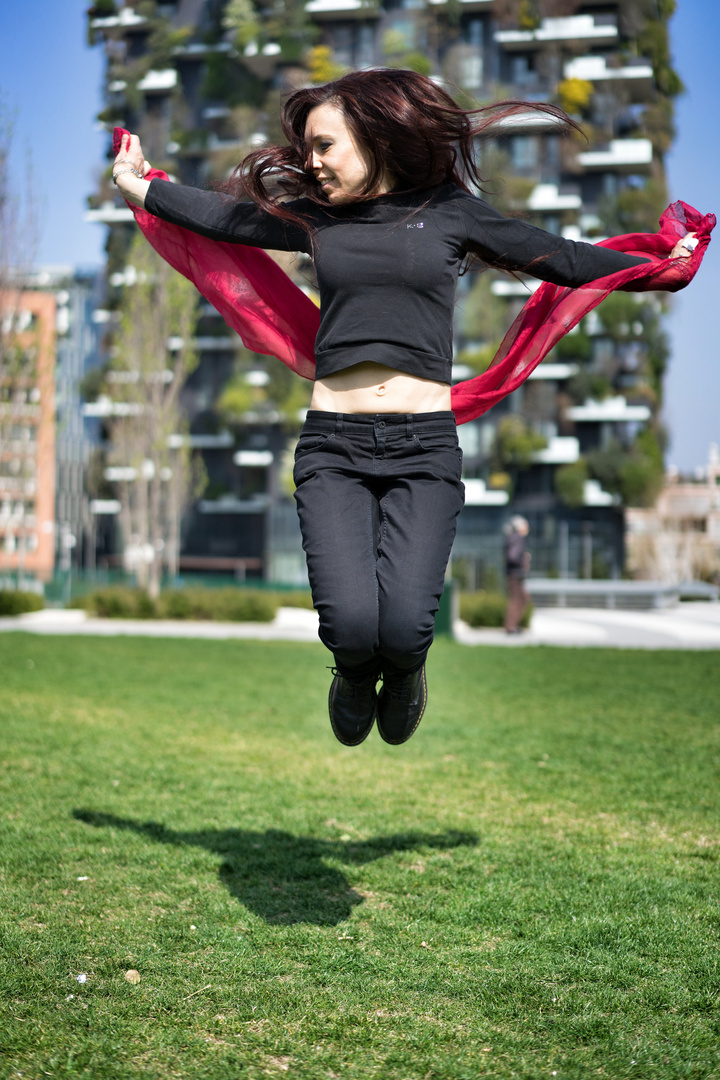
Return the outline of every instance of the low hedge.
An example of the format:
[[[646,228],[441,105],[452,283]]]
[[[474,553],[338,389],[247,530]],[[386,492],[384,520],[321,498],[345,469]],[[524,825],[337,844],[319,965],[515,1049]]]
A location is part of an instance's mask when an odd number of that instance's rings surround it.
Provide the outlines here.
[[[489,592],[481,590],[473,593],[461,593],[460,598],[460,617],[472,627],[504,627],[507,604],[507,599],[504,594],[497,592]],[[532,614],[532,606],[528,606],[520,624],[523,628],[528,628]]]
[[[286,607],[300,608],[308,610],[314,610],[314,606],[311,593],[309,589],[301,590],[301,589],[296,590],[279,592],[276,596],[279,606]]]
[[[275,617],[279,603],[278,595],[258,590],[227,588],[210,589],[200,588],[175,589],[163,591],[157,600],[153,600],[145,590],[123,586],[112,586],[93,591],[73,601],[73,606],[85,609],[92,615],[103,618],[161,619],[270,622]]]
[[[259,590],[229,588],[207,589],[201,587],[163,591],[156,604],[157,617],[168,619],[268,622],[274,620],[279,604],[275,595]]]
[[[0,616],[15,616],[30,612],[41,610],[45,607],[44,597],[35,593],[9,589],[0,589]]]
[[[70,606],[87,610],[90,614],[105,618],[152,618],[156,616],[155,604],[144,590],[122,586],[111,586],[95,590],[79,597],[74,598]]]

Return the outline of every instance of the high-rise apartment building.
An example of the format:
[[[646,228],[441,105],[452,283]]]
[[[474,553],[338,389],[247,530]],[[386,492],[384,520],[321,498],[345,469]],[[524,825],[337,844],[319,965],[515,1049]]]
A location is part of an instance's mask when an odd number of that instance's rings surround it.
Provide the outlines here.
[[[96,372],[103,361],[102,346],[109,314],[102,306],[104,287],[102,276],[97,270],[55,266],[40,269],[36,275],[37,284],[53,289],[57,305],[56,396],[56,471],[57,475],[56,518],[60,550],[64,552],[64,563],[94,567],[96,563],[96,547],[102,552],[107,546],[106,532],[112,529],[112,522],[104,519],[99,522],[94,512],[97,481],[92,476],[93,457],[100,441],[99,423],[83,414],[82,390],[91,372]]]
[[[612,233],[654,230],[666,200],[663,157],[672,140],[672,98],[680,86],[669,60],[668,23],[675,0],[309,0],[268,7],[232,0],[178,0],[174,3],[97,1],[89,16],[90,34],[106,51],[106,104],[101,120],[139,131],[149,160],[183,182],[199,184],[225,176],[249,149],[280,137],[277,119],[282,94],[300,84],[325,81],[347,69],[381,65],[413,68],[441,81],[467,107],[506,98],[557,103],[583,126],[587,139],[563,132],[551,118],[529,110],[496,128],[479,148],[486,196],[504,210],[566,237],[593,241]],[[611,298],[560,344],[519,392],[459,433],[465,454],[467,505],[461,518],[453,563],[472,585],[499,567],[501,524],[510,512],[523,512],[531,521],[537,570],[578,574],[592,542],[594,574],[619,573],[623,562],[624,505],[651,502],[662,479],[662,435],[658,419],[667,349],[660,323],[662,299],[624,294]],[[301,576],[302,558],[285,487],[287,442],[305,398],[273,361],[247,353],[206,306],[197,344],[202,357],[183,394],[194,446],[203,454],[209,487],[186,516],[183,552],[186,567]],[[455,376],[462,379],[482,370],[536,281],[473,271],[461,279],[456,330]],[[131,216],[109,181],[109,168],[89,215],[109,225],[108,256],[110,290],[123,288]]]

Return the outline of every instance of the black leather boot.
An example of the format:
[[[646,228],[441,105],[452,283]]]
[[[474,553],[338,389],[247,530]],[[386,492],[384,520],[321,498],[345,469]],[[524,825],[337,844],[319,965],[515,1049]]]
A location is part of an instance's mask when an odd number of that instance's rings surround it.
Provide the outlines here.
[[[383,672],[383,686],[378,697],[378,731],[385,742],[395,745],[403,743],[409,739],[417,728],[424,713],[427,701],[427,687],[424,663],[421,668],[410,674]]]
[[[363,742],[370,732],[376,717],[378,699],[376,688],[379,672],[363,676],[344,676],[334,667],[334,676],[329,695],[329,714],[333,731],[338,740],[346,746],[356,746]]]

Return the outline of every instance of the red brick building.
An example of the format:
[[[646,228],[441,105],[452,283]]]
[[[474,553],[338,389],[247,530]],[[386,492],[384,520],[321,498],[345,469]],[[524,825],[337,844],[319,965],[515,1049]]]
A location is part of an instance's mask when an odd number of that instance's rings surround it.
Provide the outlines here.
[[[6,574],[21,572],[44,581],[52,576],[54,563],[55,447],[55,396],[56,302],[54,294],[35,291],[7,292],[0,295],[0,318],[2,322],[2,352],[0,356],[0,578]]]

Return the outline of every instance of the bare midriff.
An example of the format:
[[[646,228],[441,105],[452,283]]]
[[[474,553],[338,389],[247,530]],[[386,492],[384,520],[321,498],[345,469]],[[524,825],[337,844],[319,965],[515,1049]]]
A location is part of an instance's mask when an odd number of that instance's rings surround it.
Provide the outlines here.
[[[371,362],[363,362],[315,381],[310,408],[314,410],[351,414],[406,413],[422,413],[451,410],[451,385],[414,376]]]

